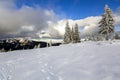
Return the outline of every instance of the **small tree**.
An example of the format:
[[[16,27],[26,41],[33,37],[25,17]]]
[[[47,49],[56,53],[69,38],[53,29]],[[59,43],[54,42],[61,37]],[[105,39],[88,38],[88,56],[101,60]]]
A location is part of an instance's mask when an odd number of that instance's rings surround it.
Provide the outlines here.
[[[79,25],[75,24],[74,33],[74,42],[76,43],[80,42],[80,38],[79,33],[78,26]]]
[[[120,39],[120,36],[116,33],[115,32],[114,39]]]
[[[75,43],[75,38],[74,37],[75,31],[74,33],[74,28],[72,27],[71,33],[71,37],[72,43]]]
[[[102,41],[103,39],[102,40],[102,35],[100,33],[98,37],[97,35],[97,39],[98,41]]]
[[[71,30],[69,26],[69,25],[68,21],[66,24],[64,37],[64,43],[68,44],[69,43],[71,42]]]
[[[64,38],[64,43],[68,44],[69,43],[76,43],[80,42],[80,38],[79,34],[78,25],[76,23],[74,29],[72,26],[72,31],[70,28],[68,22],[66,24]]]
[[[99,27],[100,28],[99,31],[99,35],[104,35],[106,40],[108,40],[111,33],[114,33],[114,19],[113,18],[111,9],[107,6],[109,5],[105,5],[104,15],[103,13],[102,18],[100,22],[98,23],[100,24]]]

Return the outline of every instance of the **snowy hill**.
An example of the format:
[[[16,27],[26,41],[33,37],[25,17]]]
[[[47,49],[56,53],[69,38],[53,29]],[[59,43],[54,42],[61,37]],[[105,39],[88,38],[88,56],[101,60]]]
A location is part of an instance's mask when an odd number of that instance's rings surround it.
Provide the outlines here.
[[[28,50],[20,51],[16,51],[4,53],[0,53],[0,80],[120,80],[120,41],[116,41],[100,42],[92,42],[88,41],[90,42],[85,42],[77,44],[73,44],[63,45],[56,47],[52,47],[40,49]]]

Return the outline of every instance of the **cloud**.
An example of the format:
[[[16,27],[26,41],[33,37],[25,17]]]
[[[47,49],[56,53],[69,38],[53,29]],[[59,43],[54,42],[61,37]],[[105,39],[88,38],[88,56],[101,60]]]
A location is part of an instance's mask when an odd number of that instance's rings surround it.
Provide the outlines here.
[[[59,33],[62,37],[64,34],[65,29],[64,31],[66,24],[67,20],[69,22],[69,26],[71,27],[75,27],[73,26],[77,23],[80,29],[81,36],[83,37],[84,36],[88,36],[92,34],[96,34],[94,33],[98,32],[99,27],[98,26],[99,24],[98,23],[101,19],[103,17],[99,16],[92,16],[82,19],[77,20],[67,19],[63,19],[59,21],[55,24],[52,24],[53,28],[51,31],[55,30],[59,32],[58,34],[57,32],[57,36]],[[119,7],[116,12],[113,13],[113,17],[115,21],[115,26],[119,26],[120,28],[120,7]]]
[[[120,7],[118,7],[116,11],[114,13],[115,24],[116,26],[120,26]]]
[[[0,3],[0,37],[1,35],[4,36],[9,35],[20,36],[20,37],[22,36],[27,36],[32,37],[36,36],[36,34],[42,30],[47,29],[49,25],[48,24],[51,20],[51,22],[55,22],[57,18],[56,19],[56,14],[52,11],[54,10],[49,10],[41,8],[42,7],[36,6],[32,7],[24,5],[20,8],[17,8],[16,5],[15,5],[13,0],[1,0]],[[24,32],[24,35],[23,34]]]
[[[58,33],[55,35],[55,33],[52,34],[52,32],[51,35],[58,36],[57,35],[63,36],[65,31],[64,28],[65,30],[66,23],[68,20],[69,24],[69,25],[71,28],[75,26],[76,22],[77,23],[80,29],[80,32],[82,36],[89,35],[95,33],[98,29],[98,22],[100,21],[101,17],[99,16],[90,16],[92,17],[88,17],[83,19],[75,20],[69,19],[65,19],[61,20],[54,24],[55,23],[51,23],[52,27],[53,26],[50,31],[51,32],[55,31]]]
[[[59,16],[55,14],[53,10],[49,10],[41,8],[42,7],[36,6],[32,7],[24,5],[20,8],[17,8],[15,4],[14,5],[14,0],[1,0],[0,3],[0,36],[5,37],[23,37],[34,37],[41,36],[41,31],[45,30],[47,34],[45,34],[54,37],[63,37],[64,33],[65,30],[64,30],[66,23],[66,21],[69,21],[69,24],[71,27],[75,25],[76,22],[78,24],[81,29],[82,27],[81,34],[84,35],[89,34],[96,30],[96,28],[97,24],[100,19],[100,17],[98,16],[93,17],[95,16],[88,17],[84,19],[76,20],[68,19],[64,19],[58,20],[57,17],[59,17]]]
[[[63,37],[65,30],[66,23],[68,20],[70,27],[75,27],[73,26],[77,23],[80,29],[81,36],[84,36],[92,34],[98,31],[98,22],[100,21],[101,17],[102,16],[92,16],[82,19],[77,20],[67,19],[63,19],[63,17],[60,21],[58,18],[60,18],[61,15],[57,15],[53,10],[49,9],[45,9],[40,7],[41,6],[36,6],[32,7],[24,5],[19,8],[15,5],[14,0],[0,0],[0,38],[15,37],[41,37],[43,34],[43,36],[56,37]],[[115,24],[116,26],[120,26],[120,8],[118,8],[116,12],[114,14]],[[44,34],[40,32],[44,31]]]

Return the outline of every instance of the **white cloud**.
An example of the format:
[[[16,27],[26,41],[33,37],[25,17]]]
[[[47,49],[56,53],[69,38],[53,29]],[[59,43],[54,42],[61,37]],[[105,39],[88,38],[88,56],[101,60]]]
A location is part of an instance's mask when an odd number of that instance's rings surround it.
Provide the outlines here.
[[[62,37],[64,34],[65,29],[64,31],[66,24],[67,20],[69,22],[69,26],[71,27],[75,27],[73,26],[77,23],[79,27],[79,28],[83,28],[81,31],[80,29],[81,35],[88,35],[94,33],[96,30],[97,32],[98,26],[98,22],[100,21],[101,17],[99,16],[94,16],[96,17],[92,16],[90,17],[88,17],[84,19],[76,20],[68,19],[64,19],[59,21],[55,24],[52,24],[51,22],[52,27],[53,26],[50,32],[52,32],[54,30],[55,32],[55,30],[59,32],[57,33],[56,37],[59,33]]]
[[[101,17],[99,16],[92,16],[82,19],[76,20],[68,19],[64,19],[58,20],[57,17],[59,17],[59,16],[55,14],[53,10],[44,9],[38,6],[31,7],[24,5],[20,8],[18,9],[14,3],[14,0],[0,0],[0,34],[1,38],[5,36],[5,37],[12,36],[12,35],[21,37],[22,36],[28,36],[30,37],[39,36],[41,35],[41,31],[46,30],[44,31],[48,33],[43,35],[47,35],[55,37],[60,37],[64,35],[64,29],[67,21],[69,21],[70,28],[71,27],[75,25],[75,23],[77,23],[80,29],[81,35],[88,35],[93,33],[98,30],[98,22],[100,21]],[[117,12],[114,13],[115,17],[115,25],[120,26],[120,8],[118,8]]]
[[[35,26],[33,25],[28,26],[30,25],[26,26],[23,26],[20,28],[24,31],[34,31]]]
[[[114,13],[115,25],[120,26],[120,7],[118,7],[116,12]]]
[[[24,36],[26,35],[27,36],[31,34],[31,36],[36,36],[36,33],[44,29],[47,29],[49,25],[48,24],[49,21],[54,22],[56,21],[56,17],[55,13],[51,10],[43,9],[42,8],[38,6],[30,7],[25,5],[18,9],[15,5],[13,1],[14,0],[10,0],[6,1],[2,0],[0,2],[0,35],[7,35],[11,34],[20,36],[24,35],[21,33],[25,33]]]
[[[62,37],[64,34],[65,29],[64,31],[66,23],[68,21],[71,28],[73,25],[73,28],[76,23],[77,23],[80,29],[82,28],[82,30],[80,30],[81,36],[84,36],[93,34],[97,32],[99,28],[98,27],[99,23],[98,25],[99,20],[100,22],[101,16],[92,16],[82,19],[76,20],[68,19],[64,19],[59,21],[55,24],[52,24],[53,28],[50,32],[52,32],[52,30],[55,30],[59,32],[58,34],[57,32],[57,36],[59,33]],[[115,16],[113,17],[115,21],[115,26],[120,26],[120,7],[117,12],[113,14]]]

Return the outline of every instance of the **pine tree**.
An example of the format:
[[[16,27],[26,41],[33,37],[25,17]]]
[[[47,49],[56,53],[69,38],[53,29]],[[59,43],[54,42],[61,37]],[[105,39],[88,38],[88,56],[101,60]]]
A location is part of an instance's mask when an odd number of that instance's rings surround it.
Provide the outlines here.
[[[64,43],[68,44],[69,43],[72,41],[71,38],[71,30],[69,26],[69,25],[68,21],[66,24],[64,37]]]
[[[75,24],[74,33],[74,42],[76,43],[80,42],[80,38],[79,33],[78,26],[79,25]]]
[[[116,34],[115,32],[114,39],[120,39],[120,37],[117,32]]]
[[[74,33],[74,28],[72,27],[71,33],[71,37],[72,43],[75,43],[75,38],[74,37],[75,31]]]
[[[113,18],[111,9],[107,6],[109,5],[105,5],[104,15],[103,13],[102,18],[100,22],[98,23],[100,24],[99,27],[100,28],[99,31],[99,35],[105,35],[105,39],[108,40],[111,33],[114,33],[114,19]]]

